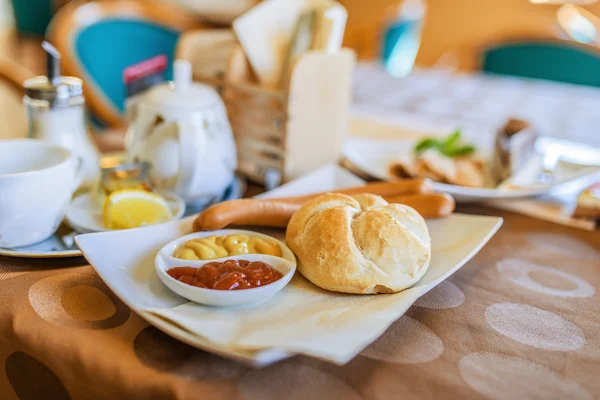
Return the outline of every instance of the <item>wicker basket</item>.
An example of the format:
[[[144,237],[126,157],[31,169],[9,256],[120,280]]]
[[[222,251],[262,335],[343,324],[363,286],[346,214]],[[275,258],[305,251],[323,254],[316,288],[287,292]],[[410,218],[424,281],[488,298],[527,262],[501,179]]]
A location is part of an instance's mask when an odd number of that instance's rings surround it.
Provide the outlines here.
[[[288,180],[296,178],[330,162],[336,162],[340,156],[342,139],[347,130],[348,115],[351,93],[351,75],[355,60],[354,53],[348,50],[333,54],[310,52],[302,56],[294,65],[287,90],[274,90],[252,83],[231,78],[231,74],[218,78],[194,75],[194,79],[211,85],[217,89],[224,100],[238,149],[238,170],[252,181],[263,184],[268,188],[275,187]]]

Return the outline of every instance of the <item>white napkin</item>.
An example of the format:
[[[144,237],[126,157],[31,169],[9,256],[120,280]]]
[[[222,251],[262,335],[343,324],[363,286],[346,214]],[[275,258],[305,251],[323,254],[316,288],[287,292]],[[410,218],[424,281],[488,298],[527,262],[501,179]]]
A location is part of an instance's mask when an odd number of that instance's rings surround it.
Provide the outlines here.
[[[187,303],[171,309],[151,309],[145,310],[171,321],[200,336],[219,347],[236,351],[257,351],[275,348],[298,354],[304,354],[342,364],[350,360],[385,331],[390,324],[397,319],[427,290],[427,286],[418,286],[394,295],[361,296],[329,292],[320,289],[303,278],[300,274],[296,274],[288,286],[274,297],[259,305],[223,309],[191,303]]]

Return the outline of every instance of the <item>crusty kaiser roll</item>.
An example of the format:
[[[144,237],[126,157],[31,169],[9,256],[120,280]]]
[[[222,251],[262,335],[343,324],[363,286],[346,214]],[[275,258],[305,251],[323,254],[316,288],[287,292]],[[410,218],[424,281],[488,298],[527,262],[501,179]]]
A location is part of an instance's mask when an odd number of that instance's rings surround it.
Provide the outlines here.
[[[398,292],[415,284],[425,273],[429,265],[431,253],[430,238],[424,219],[411,207],[398,204],[389,204],[380,196],[369,194],[360,194],[353,197],[344,194],[330,193],[318,197],[304,204],[292,217],[286,232],[287,243],[297,256],[299,260],[298,270],[309,280],[323,289],[340,292],[360,294],[389,293]]]

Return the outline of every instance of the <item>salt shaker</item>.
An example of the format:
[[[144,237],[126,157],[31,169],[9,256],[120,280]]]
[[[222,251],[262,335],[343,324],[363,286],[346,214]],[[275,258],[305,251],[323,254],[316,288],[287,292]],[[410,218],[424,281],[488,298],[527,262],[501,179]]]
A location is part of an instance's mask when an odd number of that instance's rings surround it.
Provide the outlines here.
[[[28,122],[28,137],[51,141],[70,150],[80,158],[81,166],[82,181],[79,191],[91,189],[99,178],[100,169],[99,164],[99,153],[92,141],[87,128],[85,113],[85,103],[82,90],[82,81],[76,77],[61,76],[60,69],[60,54],[49,42],[43,42],[42,46],[47,54],[47,76],[38,76],[24,81],[25,95],[23,100],[26,107]]]

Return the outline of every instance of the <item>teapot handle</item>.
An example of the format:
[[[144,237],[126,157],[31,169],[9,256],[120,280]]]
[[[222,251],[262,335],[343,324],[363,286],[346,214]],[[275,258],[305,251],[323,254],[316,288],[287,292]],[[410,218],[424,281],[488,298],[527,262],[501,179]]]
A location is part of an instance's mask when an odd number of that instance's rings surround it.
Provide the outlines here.
[[[180,155],[179,178],[178,176],[176,192],[181,193],[188,193],[195,175],[200,164],[199,159],[202,154],[201,150],[206,150],[206,138],[207,133],[203,125],[202,121],[195,121],[187,119],[182,121],[177,121],[177,134],[179,139]]]
[[[75,194],[83,182],[84,168],[84,161],[81,156],[75,155],[74,164],[74,168],[75,172],[71,192],[72,195]]]

